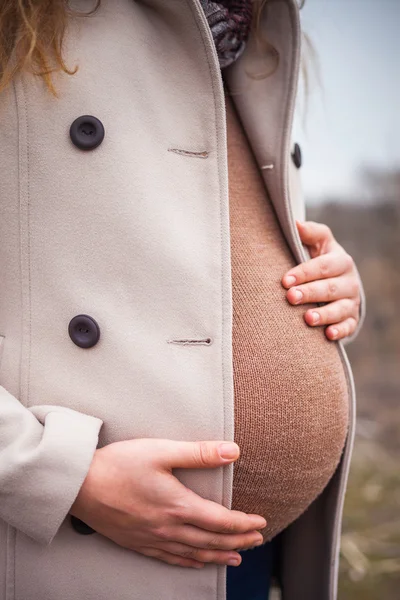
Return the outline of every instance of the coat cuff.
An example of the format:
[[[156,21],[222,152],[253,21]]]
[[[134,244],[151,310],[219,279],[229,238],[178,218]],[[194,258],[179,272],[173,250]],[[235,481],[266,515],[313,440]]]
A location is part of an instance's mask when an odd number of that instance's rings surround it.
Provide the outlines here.
[[[101,419],[63,407],[47,405],[48,406],[33,406],[28,409],[43,426],[41,439],[29,458],[29,462],[18,474],[21,480],[18,487],[20,493],[16,493],[14,497],[12,516],[8,521],[18,529],[38,542],[46,545],[50,544],[68,513],[79,492],[81,486],[89,470],[98,442],[98,436],[102,423]]]

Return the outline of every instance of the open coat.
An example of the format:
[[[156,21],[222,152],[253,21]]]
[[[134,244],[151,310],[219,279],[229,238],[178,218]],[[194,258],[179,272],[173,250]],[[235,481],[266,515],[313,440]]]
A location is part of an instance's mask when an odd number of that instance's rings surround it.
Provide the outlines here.
[[[99,534],[81,535],[72,527],[69,510],[88,471],[95,447],[130,438],[155,437],[185,440],[233,439],[232,312],[226,123],[222,80],[213,40],[199,0],[103,0],[100,8],[91,18],[71,17],[64,46],[67,66],[80,66],[77,74],[57,76],[58,99],[49,94],[40,77],[24,73],[0,97],[0,552],[0,600],[225,600],[225,566],[207,565],[201,570],[171,566],[120,547]],[[308,256],[298,237],[294,219],[304,219],[304,208],[292,152],[291,132],[300,63],[300,32],[298,8],[294,0],[272,1],[262,19],[262,33],[280,52],[279,68],[266,79],[251,79],[246,72],[268,69],[252,38],[240,59],[226,70],[226,79],[295,262],[303,262]],[[353,440],[355,395],[352,375],[342,342],[336,345],[347,374],[350,397],[350,430],[340,466],[323,494],[284,532],[280,575],[284,600],[335,600],[342,510]],[[198,494],[229,507],[231,502],[233,466],[215,469],[178,471],[177,476]],[[104,140],[97,120],[93,126],[100,145],[89,150],[82,149],[84,135],[94,133],[78,127],[78,146],[70,136],[70,125],[85,114],[96,117],[104,128]],[[89,315],[85,328],[68,326],[75,315]],[[170,344],[173,339],[210,340],[201,344]],[[87,0],[73,2],[84,11],[94,5]],[[82,347],[79,335],[91,335],[90,347]]]

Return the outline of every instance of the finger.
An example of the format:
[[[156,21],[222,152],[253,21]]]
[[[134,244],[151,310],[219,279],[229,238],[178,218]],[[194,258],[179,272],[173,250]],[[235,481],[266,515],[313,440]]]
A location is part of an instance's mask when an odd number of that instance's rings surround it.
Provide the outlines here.
[[[168,440],[162,440],[163,444],[159,444],[160,450],[155,459],[160,465],[168,469],[177,468],[214,468],[222,465],[231,463],[238,458],[240,453],[238,445],[232,442],[216,441],[200,441],[192,442]],[[158,449],[154,447],[154,453]]]
[[[346,252],[329,252],[305,262],[293,268],[285,274],[282,280],[283,286],[287,288],[307,282],[339,276],[350,271],[353,263],[352,259]]]
[[[328,303],[322,307],[314,308],[306,311],[304,318],[307,324],[311,326],[319,326],[338,323],[350,317],[356,318],[358,313],[358,307],[354,300],[347,298]]]
[[[352,334],[355,330],[357,326],[357,322],[355,318],[351,317],[339,323],[333,325],[326,328],[325,333],[326,337],[331,340],[337,340],[342,339]]]
[[[230,552],[213,550],[209,550],[197,548],[176,542],[164,542],[162,545],[162,549],[170,553],[200,562],[234,566],[238,566],[241,561],[241,555],[237,552]]]
[[[335,239],[331,230],[326,224],[319,223],[312,221],[307,221],[301,222],[296,220],[296,223],[301,241],[305,244],[310,246],[319,245],[326,245],[334,242]]]
[[[358,293],[358,288],[357,283],[353,277],[342,276],[304,284],[291,288],[286,295],[289,302],[296,305],[309,303],[330,302],[344,298],[355,298]]]
[[[139,547],[137,551],[146,556],[152,557],[158,559],[171,565],[179,566],[183,567],[200,568],[204,567],[204,563],[189,558],[185,558],[168,552],[158,548]]]
[[[228,509],[217,503],[200,497],[190,490],[187,490],[187,494],[185,500],[178,509],[178,515],[181,521],[209,531],[232,534],[241,533],[245,533],[266,527],[266,520],[261,516]]]
[[[251,548],[263,542],[263,536],[257,530],[242,534],[228,534],[211,532],[197,527],[185,524],[183,527],[176,528],[170,538],[188,546],[205,549],[231,551],[240,548]]]

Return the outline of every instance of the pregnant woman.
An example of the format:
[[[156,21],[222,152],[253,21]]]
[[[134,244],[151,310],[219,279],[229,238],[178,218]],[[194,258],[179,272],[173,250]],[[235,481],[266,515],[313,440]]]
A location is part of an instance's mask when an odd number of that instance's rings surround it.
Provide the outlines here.
[[[267,600],[272,578],[280,588],[283,600],[335,600],[342,510],[354,434],[354,383],[343,344],[355,339],[364,318],[365,300],[356,265],[325,225],[306,221],[299,183],[301,151],[290,139],[300,60],[299,9],[295,1],[109,0],[1,0],[0,15],[0,599],[9,600]]]

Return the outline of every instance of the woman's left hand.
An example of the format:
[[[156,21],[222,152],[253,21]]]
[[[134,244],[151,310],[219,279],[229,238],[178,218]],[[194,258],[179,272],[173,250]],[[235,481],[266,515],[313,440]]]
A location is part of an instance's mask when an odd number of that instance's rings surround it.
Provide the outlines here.
[[[289,288],[286,297],[291,304],[321,303],[328,302],[325,306],[313,308],[306,311],[304,317],[307,324],[311,326],[319,326],[328,325],[325,330],[326,337],[331,340],[336,340],[344,338],[352,334],[355,330],[359,320],[360,296],[360,285],[356,268],[353,259],[335,239],[329,227],[323,224],[310,221],[296,222],[301,240],[309,248],[311,259],[289,270],[282,278],[282,283],[285,288]]]

